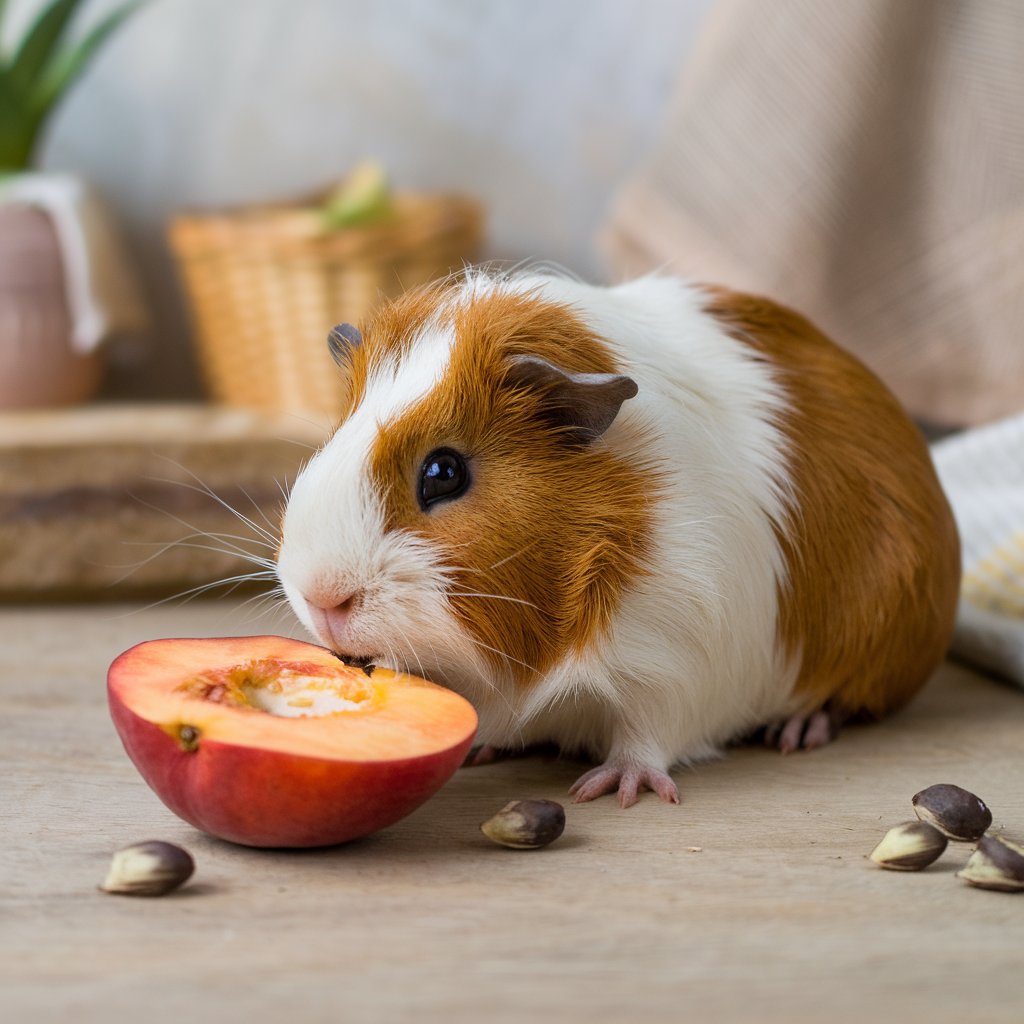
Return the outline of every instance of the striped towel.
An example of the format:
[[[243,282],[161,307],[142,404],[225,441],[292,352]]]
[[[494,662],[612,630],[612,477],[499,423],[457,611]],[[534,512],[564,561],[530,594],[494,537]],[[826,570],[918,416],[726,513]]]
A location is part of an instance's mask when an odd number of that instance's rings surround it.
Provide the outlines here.
[[[964,577],[953,645],[953,652],[1024,686],[1024,413],[993,424],[967,431],[933,445],[932,452],[937,471],[953,507],[961,535]]]

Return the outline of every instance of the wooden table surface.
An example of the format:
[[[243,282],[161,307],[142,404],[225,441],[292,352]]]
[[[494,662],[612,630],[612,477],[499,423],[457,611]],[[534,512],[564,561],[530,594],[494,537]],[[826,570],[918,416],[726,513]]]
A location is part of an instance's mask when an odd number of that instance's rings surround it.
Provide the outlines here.
[[[865,858],[889,825],[912,817],[910,796],[933,782],[955,782],[980,794],[994,810],[994,830],[1024,836],[1024,694],[948,664],[910,708],[882,725],[849,729],[828,749],[786,757],[750,747],[678,775],[684,802],[668,807],[649,794],[626,812],[608,798],[577,807],[563,796],[580,765],[538,757],[464,770],[415,814],[380,834],[342,847],[308,852],[253,851],[206,837],[174,817],[145,786],[124,754],[105,710],[105,666],[125,647],[155,636],[296,632],[288,617],[252,618],[238,601],[143,609],[106,606],[0,610],[0,803],[4,818],[0,878],[0,1016],[5,1022],[96,1021],[461,1022],[806,1021],[1019,1022],[1024,1014],[1024,896],[978,891],[953,876],[971,847],[955,843],[934,866],[918,874],[880,871]],[[151,837],[189,847],[198,863],[194,879],[175,895],[149,900],[98,893],[113,849]],[[530,795],[566,801],[568,821],[564,838],[540,852],[511,851],[491,845],[476,826],[509,799]]]

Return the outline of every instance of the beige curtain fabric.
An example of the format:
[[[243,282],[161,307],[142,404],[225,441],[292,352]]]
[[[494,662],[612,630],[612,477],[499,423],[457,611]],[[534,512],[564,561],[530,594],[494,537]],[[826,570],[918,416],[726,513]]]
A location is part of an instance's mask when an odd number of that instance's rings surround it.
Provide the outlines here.
[[[603,241],[617,273],[626,275],[657,268],[760,292],[797,307],[882,376],[916,416],[941,425],[977,424],[1024,409],[1024,0],[719,0],[683,76],[656,150],[617,199]]]

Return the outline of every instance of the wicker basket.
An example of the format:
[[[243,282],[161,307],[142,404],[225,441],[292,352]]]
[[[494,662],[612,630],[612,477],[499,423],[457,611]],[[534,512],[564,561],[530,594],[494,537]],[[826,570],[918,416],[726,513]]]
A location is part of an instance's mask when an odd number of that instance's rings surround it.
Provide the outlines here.
[[[477,202],[465,196],[400,194],[394,197],[392,213],[383,221],[324,233],[311,229],[311,213],[302,207],[266,207],[235,212],[183,215],[170,223],[170,242],[179,262],[196,324],[200,364],[213,397],[225,404],[278,411],[301,411],[329,418],[337,413],[339,400],[338,376],[325,344],[329,328],[340,321],[360,322],[382,301],[458,270],[478,257],[483,213]]]

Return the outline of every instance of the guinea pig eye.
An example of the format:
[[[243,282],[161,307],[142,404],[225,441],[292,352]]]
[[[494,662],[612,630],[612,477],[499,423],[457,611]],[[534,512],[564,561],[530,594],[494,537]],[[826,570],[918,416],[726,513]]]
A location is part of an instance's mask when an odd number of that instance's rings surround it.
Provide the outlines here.
[[[425,460],[420,471],[419,488],[419,499],[421,507],[425,510],[438,501],[457,498],[465,492],[470,482],[469,470],[465,459],[456,451],[446,448],[433,451]]]

